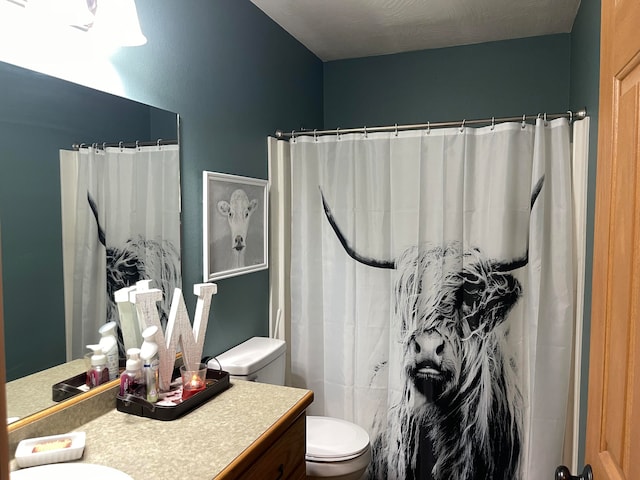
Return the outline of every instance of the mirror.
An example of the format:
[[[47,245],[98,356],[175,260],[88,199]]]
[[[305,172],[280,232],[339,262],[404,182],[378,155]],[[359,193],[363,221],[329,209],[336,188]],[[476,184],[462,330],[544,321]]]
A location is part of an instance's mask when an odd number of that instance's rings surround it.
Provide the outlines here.
[[[176,114],[11,65],[0,62],[0,167],[3,173],[0,177],[0,224],[2,228],[2,251],[6,377],[9,382],[55,367],[54,375],[62,375],[61,381],[77,370],[81,373],[84,367],[83,361],[66,363],[61,211],[60,164],[59,149],[71,150],[72,144],[98,142],[154,142],[158,139],[178,140],[178,123]],[[29,384],[29,396],[35,396],[34,388],[39,387],[47,390],[43,396],[52,401],[51,383],[40,386],[36,376]],[[8,416],[23,417],[48,406],[35,404],[32,410],[13,414],[10,399]]]

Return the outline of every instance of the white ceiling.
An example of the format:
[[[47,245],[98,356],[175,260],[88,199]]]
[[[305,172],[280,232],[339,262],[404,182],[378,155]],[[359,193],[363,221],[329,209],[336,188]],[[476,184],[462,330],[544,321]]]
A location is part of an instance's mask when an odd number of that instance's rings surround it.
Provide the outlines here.
[[[581,0],[250,0],[260,9],[322,60],[327,61],[445,47],[543,35],[570,32]]]

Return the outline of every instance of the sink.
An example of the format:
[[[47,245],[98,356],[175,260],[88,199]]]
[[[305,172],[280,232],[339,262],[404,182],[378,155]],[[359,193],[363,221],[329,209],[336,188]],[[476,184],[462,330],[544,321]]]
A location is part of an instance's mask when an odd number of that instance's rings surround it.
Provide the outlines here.
[[[51,480],[133,480],[133,478],[121,471],[108,467],[100,465],[87,463],[57,463],[31,467],[11,472],[10,476],[10,480],[40,480],[44,479]]]

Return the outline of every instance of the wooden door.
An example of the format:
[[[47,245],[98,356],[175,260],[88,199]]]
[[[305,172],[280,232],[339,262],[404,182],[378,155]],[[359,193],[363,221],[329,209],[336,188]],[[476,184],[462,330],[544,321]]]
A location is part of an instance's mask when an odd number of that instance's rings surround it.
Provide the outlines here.
[[[587,431],[586,460],[593,468],[595,480],[640,480],[640,321],[640,167],[639,123],[640,107],[640,2],[636,0],[602,0],[602,17],[600,99],[594,252],[591,345]]]

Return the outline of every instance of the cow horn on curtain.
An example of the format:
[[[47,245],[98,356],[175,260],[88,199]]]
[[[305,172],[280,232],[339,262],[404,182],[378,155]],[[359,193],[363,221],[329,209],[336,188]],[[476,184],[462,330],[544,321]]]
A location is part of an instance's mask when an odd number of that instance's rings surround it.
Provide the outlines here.
[[[308,413],[342,418],[359,424],[370,433],[373,459],[367,475],[371,479],[527,479],[551,477],[562,459],[570,389],[576,303],[575,251],[570,122],[563,118],[546,122],[539,118],[535,125],[510,122],[479,128],[454,128],[324,136],[298,136],[287,144],[270,139],[270,178],[273,194],[272,203],[279,211],[270,264],[281,273],[272,277],[272,318],[285,312],[284,333],[290,346],[290,385],[314,390],[314,402]]]
[[[344,235],[337,224],[334,217],[321,189],[320,190],[322,199],[322,203],[325,215],[340,242],[349,256],[355,260],[365,265],[380,268],[396,268],[396,260],[380,260],[368,257],[356,252]],[[507,271],[519,268],[527,264],[528,260],[528,248],[523,256],[514,260],[500,261],[494,261],[491,269],[497,271]],[[544,181],[544,176],[538,180],[531,197],[531,206],[532,208],[542,188]]]

